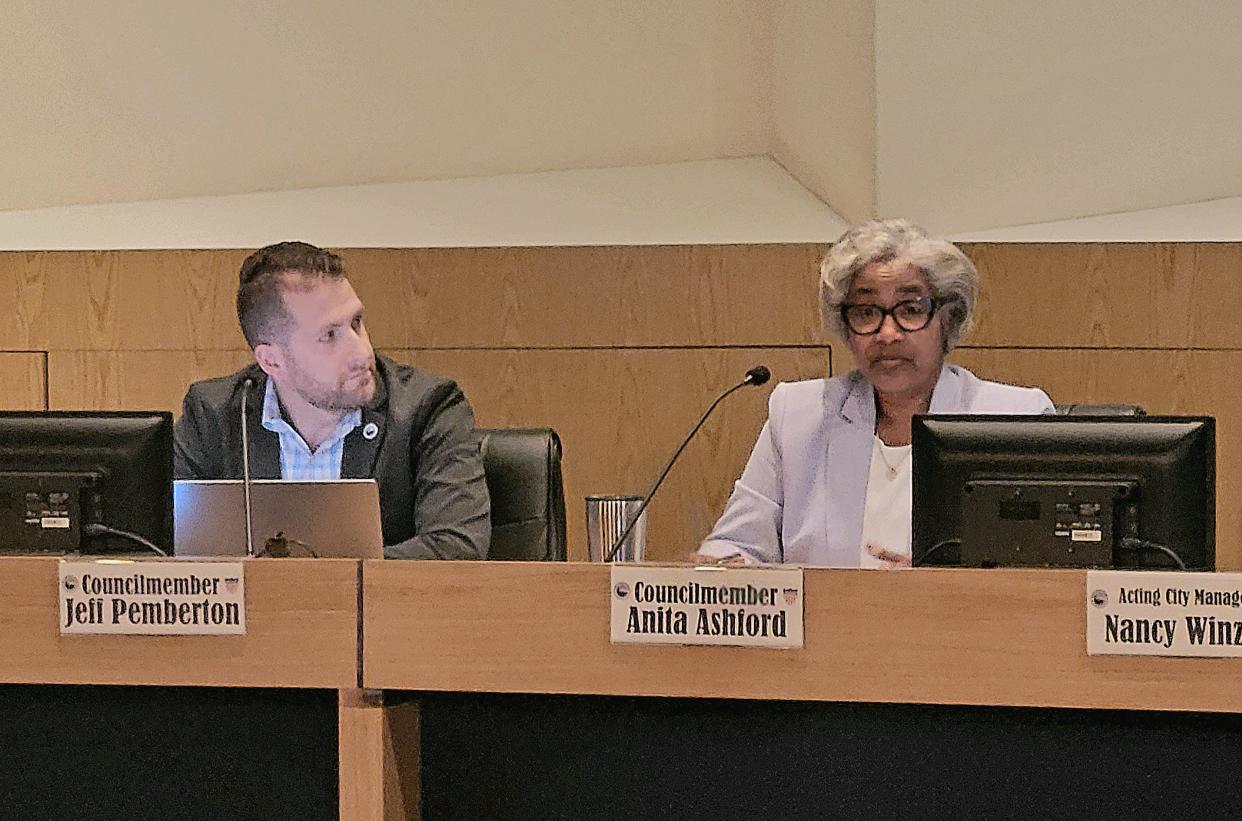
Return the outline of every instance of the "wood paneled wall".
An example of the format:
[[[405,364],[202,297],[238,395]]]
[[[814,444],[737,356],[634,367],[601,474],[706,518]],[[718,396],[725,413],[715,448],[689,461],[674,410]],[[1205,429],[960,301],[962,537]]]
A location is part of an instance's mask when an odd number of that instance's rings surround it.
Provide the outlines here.
[[[551,426],[563,437],[571,558],[586,558],[583,496],[592,493],[640,493],[708,402],[757,362],[768,364],[780,379],[814,378],[830,371],[829,349],[817,332],[814,272],[821,251],[809,245],[355,250],[344,252],[351,278],[366,306],[373,343],[398,359],[459,380],[483,426]],[[0,254],[0,295],[9,294],[21,320],[0,331],[0,344],[46,357],[51,408],[153,408],[177,410],[189,382],[229,372],[250,360],[235,319],[236,273],[245,251],[132,251]],[[652,510],[648,553],[659,560],[680,557],[694,548],[719,514],[765,416],[768,387],[732,397],[685,455]],[[23,399],[41,407],[43,389]],[[796,278],[799,288],[777,286]]]
[[[824,348],[711,348],[479,351],[409,351],[405,359],[423,364],[435,372],[457,374],[476,410],[481,427],[545,425],[555,428],[563,440],[566,502],[572,558],[586,558],[584,495],[612,493],[644,493],[674,449],[717,393],[737,382],[749,367],[762,362],[786,380],[821,377],[829,370]],[[743,390],[726,400],[683,455],[649,510],[649,555],[663,560],[684,556],[705,536],[720,513],[766,417],[769,388]]]
[[[42,353],[16,352],[0,352],[0,410],[23,410],[46,407],[47,401],[47,387],[46,376],[47,356]]]
[[[550,425],[563,436],[572,558],[584,558],[582,496],[595,492],[641,492],[705,404],[755,362],[766,362],[780,380],[812,378],[829,371],[830,352],[818,327],[814,282],[822,247],[808,245],[452,249],[373,249],[344,251],[351,277],[365,304],[375,346],[400,359],[459,380],[484,426]],[[1123,244],[1039,245],[964,245],[985,276],[977,329],[953,358],[987,377],[1043,386],[1057,401],[1140,403],[1151,412],[1208,413],[1218,417],[1218,561],[1222,569],[1242,569],[1242,483],[1233,478],[1242,463],[1242,417],[1230,370],[1242,364],[1242,332],[1232,320],[1242,314],[1242,290],[1233,285],[1242,257],[1239,244]],[[245,250],[0,253],[0,296],[12,306],[10,322],[0,326],[0,378],[5,407],[178,408],[188,382],[227,372],[249,360],[234,314],[236,272]],[[691,446],[651,510],[650,556],[675,559],[696,545],[718,514],[764,419],[766,388],[733,396]],[[850,366],[843,345],[833,349],[837,373]]]

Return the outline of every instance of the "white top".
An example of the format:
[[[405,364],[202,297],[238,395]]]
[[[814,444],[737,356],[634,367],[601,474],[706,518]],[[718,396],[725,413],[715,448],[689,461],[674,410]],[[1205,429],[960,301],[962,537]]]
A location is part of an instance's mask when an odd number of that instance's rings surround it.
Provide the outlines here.
[[[878,568],[885,565],[867,550],[869,544],[909,557],[911,550],[912,471],[911,445],[888,447],[875,435],[865,500],[859,566],[866,568]]]

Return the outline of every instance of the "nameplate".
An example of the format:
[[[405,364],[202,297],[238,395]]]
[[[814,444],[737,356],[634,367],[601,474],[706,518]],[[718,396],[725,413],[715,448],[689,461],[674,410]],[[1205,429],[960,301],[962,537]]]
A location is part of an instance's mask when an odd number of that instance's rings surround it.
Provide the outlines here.
[[[613,564],[611,571],[611,639],[613,643],[642,644],[721,645],[779,648],[803,648],[804,608],[803,575],[801,568],[706,568]]]
[[[178,562],[101,560],[91,561],[65,561],[59,563],[59,621],[61,635],[110,634],[147,635],[240,635],[246,632],[243,564],[239,562]]]
[[[1198,657],[1242,657],[1242,574],[1134,571],[1088,571],[1086,587],[1087,627],[1087,651],[1089,655],[1132,655]]]

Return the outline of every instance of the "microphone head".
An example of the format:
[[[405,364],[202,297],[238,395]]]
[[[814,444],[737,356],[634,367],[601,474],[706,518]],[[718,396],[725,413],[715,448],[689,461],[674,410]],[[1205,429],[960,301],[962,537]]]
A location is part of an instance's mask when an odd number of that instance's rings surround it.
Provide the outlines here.
[[[757,365],[746,372],[745,376],[744,383],[755,386],[759,386],[765,384],[771,377],[771,372],[765,365]]]

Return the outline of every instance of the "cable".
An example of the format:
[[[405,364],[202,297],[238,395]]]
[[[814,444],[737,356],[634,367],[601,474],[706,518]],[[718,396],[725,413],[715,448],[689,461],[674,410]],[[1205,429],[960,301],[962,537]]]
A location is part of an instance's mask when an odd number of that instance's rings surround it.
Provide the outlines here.
[[[953,538],[940,541],[934,545],[920,556],[918,562],[918,566],[924,566],[927,562],[928,558],[946,546],[954,545],[960,547],[962,541],[957,538]]]
[[[1121,549],[1134,551],[1149,550],[1160,552],[1171,558],[1181,571],[1187,570],[1184,561],[1168,546],[1134,537],[1123,537],[1118,544]]]
[[[143,537],[135,533],[110,527],[99,523],[84,524],[81,531],[84,536],[95,537],[108,535],[122,538],[140,545],[163,557],[168,558],[168,553]]]

